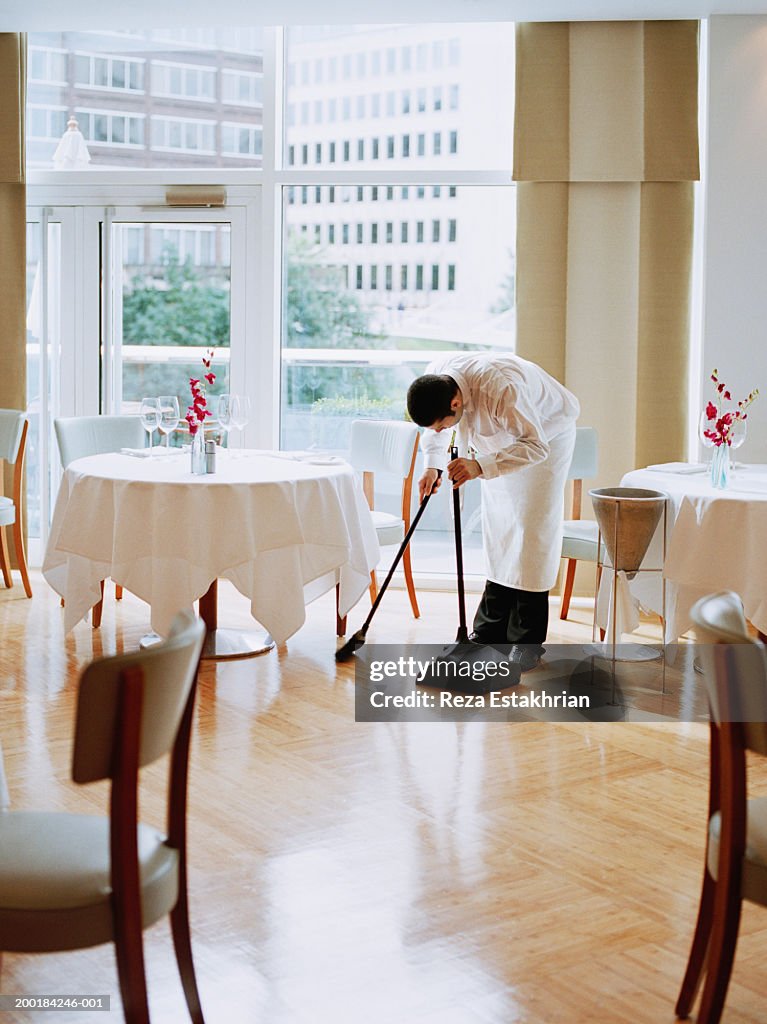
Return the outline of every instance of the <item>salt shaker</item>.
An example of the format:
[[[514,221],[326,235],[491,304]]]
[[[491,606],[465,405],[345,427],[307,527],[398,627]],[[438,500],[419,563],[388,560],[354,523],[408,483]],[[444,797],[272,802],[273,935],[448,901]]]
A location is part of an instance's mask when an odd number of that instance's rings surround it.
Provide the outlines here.
[[[214,440],[207,440],[205,443],[205,470],[207,474],[212,474],[216,472],[216,445]]]

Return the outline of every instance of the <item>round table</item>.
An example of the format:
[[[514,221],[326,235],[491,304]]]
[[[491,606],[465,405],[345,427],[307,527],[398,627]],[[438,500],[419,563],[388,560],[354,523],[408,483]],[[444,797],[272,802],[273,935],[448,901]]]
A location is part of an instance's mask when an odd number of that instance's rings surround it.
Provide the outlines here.
[[[215,589],[218,578],[226,578],[251,601],[251,614],[279,644],[304,624],[306,603],[338,584],[338,611],[343,617],[368,589],[370,572],[378,560],[378,545],[372,519],[360,485],[350,465],[338,457],[309,453],[257,451],[220,453],[215,474],[193,476],[188,452],[168,455],[139,458],[124,452],[91,456],[70,463],[61,481],[43,565],[43,576],[65,600],[65,630],[73,628],[99,599],[101,581],[110,577],[150,605],[153,630],[164,636],[175,613],[201,598],[201,611],[210,629],[214,656],[228,656],[225,649],[216,654]],[[247,642],[240,654],[257,653]]]

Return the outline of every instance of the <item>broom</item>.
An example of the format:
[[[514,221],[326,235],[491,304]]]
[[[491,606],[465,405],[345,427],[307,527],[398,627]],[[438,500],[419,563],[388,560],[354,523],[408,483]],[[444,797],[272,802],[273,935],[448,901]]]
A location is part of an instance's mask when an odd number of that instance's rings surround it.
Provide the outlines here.
[[[356,632],[336,651],[335,658],[337,662],[344,662],[350,659],[358,648],[364,645],[368,628],[397,567],[406,549],[433,492],[433,490],[425,495],[411,524],[403,540],[384,582],[380,589],[368,615],[361,628]],[[438,469],[438,479],[442,471]]]

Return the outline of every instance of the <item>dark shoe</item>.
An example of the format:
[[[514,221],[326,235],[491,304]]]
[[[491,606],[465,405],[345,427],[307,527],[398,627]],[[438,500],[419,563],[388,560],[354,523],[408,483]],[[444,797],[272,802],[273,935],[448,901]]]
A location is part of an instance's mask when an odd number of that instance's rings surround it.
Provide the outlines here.
[[[500,643],[501,645],[508,642],[500,638],[494,639],[474,631],[469,634],[468,640],[472,644],[478,646],[494,646]]]
[[[518,665],[521,672],[527,672],[537,667],[545,650],[542,646],[535,644],[513,644],[509,653],[509,660],[513,663]]]

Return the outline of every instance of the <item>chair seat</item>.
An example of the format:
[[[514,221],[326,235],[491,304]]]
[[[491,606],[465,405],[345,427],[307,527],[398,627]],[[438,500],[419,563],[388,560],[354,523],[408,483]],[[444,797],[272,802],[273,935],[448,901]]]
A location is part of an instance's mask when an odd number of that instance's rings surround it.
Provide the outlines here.
[[[401,518],[392,514],[381,512],[374,509],[371,514],[376,531],[379,543],[382,546],[394,544],[400,544],[404,537],[404,524]]]
[[[597,562],[597,546],[599,531],[597,523],[591,520],[565,520],[563,529],[562,557],[593,562]],[[603,543],[602,547],[603,555],[605,550]]]
[[[15,505],[11,499],[0,495],[0,526],[12,525],[16,520]]]
[[[109,833],[109,820],[104,817],[38,812],[8,812],[0,815],[0,950],[21,952],[49,951],[80,948],[110,941],[114,933],[111,902]],[[166,845],[164,835],[152,827],[140,824],[138,828],[138,851],[142,891],[142,914],[144,928],[169,912],[175,904],[178,896],[178,852]]]
[[[742,896],[751,901],[767,905],[767,797],[747,800],[747,821],[746,850],[743,867]],[[718,875],[719,845],[721,830],[721,816],[718,811],[709,821],[708,871],[715,880]]]

